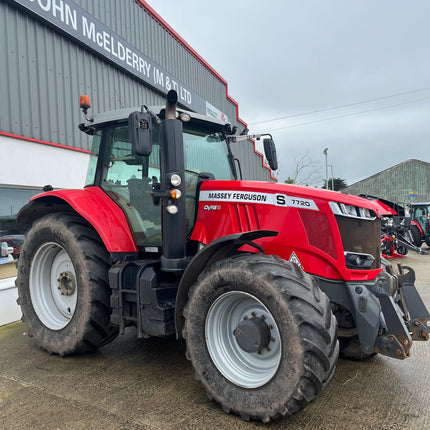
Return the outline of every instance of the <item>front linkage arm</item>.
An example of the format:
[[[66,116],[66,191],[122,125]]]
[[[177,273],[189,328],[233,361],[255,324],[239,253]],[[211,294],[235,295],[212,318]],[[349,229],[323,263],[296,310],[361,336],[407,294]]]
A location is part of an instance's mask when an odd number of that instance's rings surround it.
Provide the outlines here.
[[[350,302],[352,306],[362,350],[367,354],[375,352],[395,358],[404,359],[409,356],[413,340],[428,340],[430,329],[430,316],[414,285],[415,274],[412,268],[399,265],[399,272],[397,276],[383,271],[373,283],[346,283]]]
[[[420,341],[429,340],[430,326],[430,315],[414,285],[415,281],[415,271],[409,266],[403,266],[398,263],[398,270],[399,292],[401,299],[400,304],[405,314],[409,316],[407,323],[412,334],[412,339]]]

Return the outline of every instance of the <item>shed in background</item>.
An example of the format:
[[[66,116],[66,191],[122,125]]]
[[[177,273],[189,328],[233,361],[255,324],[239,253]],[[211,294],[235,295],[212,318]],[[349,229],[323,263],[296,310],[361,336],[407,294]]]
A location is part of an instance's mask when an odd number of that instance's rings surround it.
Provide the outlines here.
[[[414,159],[410,159],[384,170],[369,177],[353,184],[341,190],[343,193],[354,194],[354,195],[367,194],[383,198],[395,202],[399,202],[410,203],[415,202],[430,201],[430,163],[423,161]]]

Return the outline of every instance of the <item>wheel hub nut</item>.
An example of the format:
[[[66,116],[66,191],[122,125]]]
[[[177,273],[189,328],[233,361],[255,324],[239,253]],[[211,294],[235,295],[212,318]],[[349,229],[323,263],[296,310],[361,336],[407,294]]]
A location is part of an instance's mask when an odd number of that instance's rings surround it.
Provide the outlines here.
[[[58,291],[59,289],[62,295],[66,295],[68,296],[73,295],[76,289],[76,282],[74,277],[72,273],[68,271],[64,272],[61,272],[58,279],[57,278],[58,284]]]
[[[251,353],[261,351],[267,348],[271,340],[271,336],[270,329],[263,319],[255,316],[251,318],[242,320],[238,325],[234,331],[234,335],[240,348],[246,352]]]

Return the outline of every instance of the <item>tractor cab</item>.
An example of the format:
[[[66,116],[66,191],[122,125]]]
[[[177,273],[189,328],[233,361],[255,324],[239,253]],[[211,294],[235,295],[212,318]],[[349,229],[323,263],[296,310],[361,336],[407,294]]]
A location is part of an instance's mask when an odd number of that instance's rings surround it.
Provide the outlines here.
[[[160,252],[162,244],[162,215],[160,200],[155,195],[161,188],[163,182],[160,167],[160,125],[154,120],[151,131],[152,137],[151,152],[147,155],[138,154],[131,141],[128,122],[124,121],[124,112],[122,118],[115,121],[101,119],[85,130],[93,135],[93,140],[86,182],[86,186],[97,186],[104,190],[121,208],[126,215],[136,244],[144,252]],[[227,143],[223,123],[216,121],[203,123],[196,115],[183,125],[182,133],[184,160],[184,175],[179,175],[181,183],[174,188],[181,191],[170,197],[169,211],[175,212],[177,206],[173,203],[180,194],[185,193],[185,235],[189,234],[194,226],[198,183],[205,178],[228,180],[235,178],[232,153]]]
[[[171,90],[167,96],[166,108],[149,108],[144,106],[139,110],[109,112],[93,118],[88,118],[89,101],[81,102],[87,121],[79,126],[81,130],[93,136],[93,141],[86,185],[100,188],[119,206],[126,216],[135,244],[140,253],[160,253],[162,270],[172,272],[183,272],[189,261],[189,257],[196,253],[198,244],[188,240],[195,224],[197,209],[199,187],[205,179],[231,181],[238,178],[237,169],[240,173],[240,162],[233,157],[230,144],[258,136],[236,135],[237,128],[222,121],[179,109],[177,105],[177,93]],[[277,168],[276,151],[272,138],[264,140],[265,154],[272,168]]]

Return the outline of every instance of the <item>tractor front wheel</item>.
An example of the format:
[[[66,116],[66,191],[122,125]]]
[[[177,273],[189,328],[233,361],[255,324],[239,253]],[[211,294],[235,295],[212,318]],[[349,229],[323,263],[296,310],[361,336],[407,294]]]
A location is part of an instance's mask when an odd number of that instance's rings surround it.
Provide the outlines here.
[[[16,281],[23,318],[27,324],[29,332],[43,348],[50,352],[65,355],[93,350],[113,340],[118,332],[118,328],[110,325],[110,291],[108,281],[109,255],[99,237],[89,224],[79,217],[66,214],[50,214],[36,221],[26,237],[18,263],[18,276]]]
[[[336,321],[331,311],[329,300],[312,278],[293,264],[272,256],[257,254],[244,254],[232,258],[220,260],[202,273],[190,291],[189,300],[184,311],[185,325],[183,334],[187,344],[187,358],[191,360],[195,370],[196,378],[201,381],[210,398],[221,404],[224,411],[236,413],[246,420],[255,419],[267,422],[296,412],[304,408],[320,394],[333,375],[338,355],[338,344],[336,334]]]

